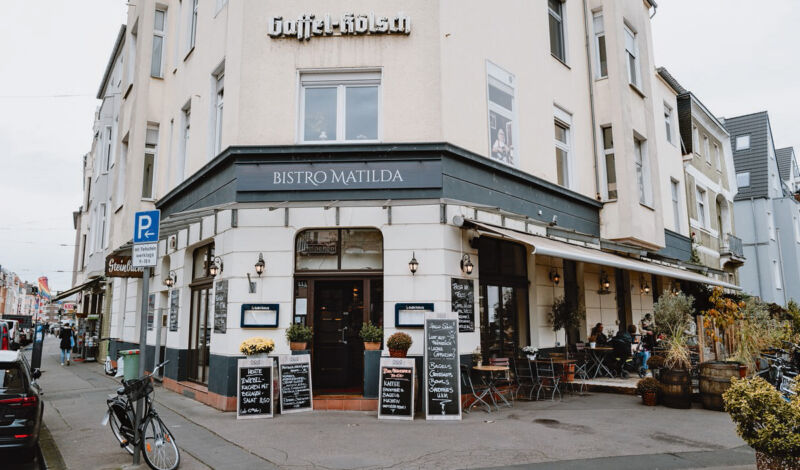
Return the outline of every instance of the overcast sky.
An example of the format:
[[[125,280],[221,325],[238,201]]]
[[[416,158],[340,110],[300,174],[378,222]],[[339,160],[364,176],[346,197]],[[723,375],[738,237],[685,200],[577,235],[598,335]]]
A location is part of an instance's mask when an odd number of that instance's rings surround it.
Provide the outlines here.
[[[49,277],[52,290],[66,290],[71,284],[75,237],[71,213],[81,205],[81,158],[90,149],[93,114],[99,102],[94,98],[120,25],[124,21],[126,8],[124,0],[2,0],[3,13],[0,17],[0,54],[3,64],[0,80],[0,264],[32,281],[42,274]],[[653,24],[656,64],[667,67],[685,88],[693,91],[716,116],[731,116],[769,110],[776,147],[793,146],[800,149],[800,0],[661,0]]]

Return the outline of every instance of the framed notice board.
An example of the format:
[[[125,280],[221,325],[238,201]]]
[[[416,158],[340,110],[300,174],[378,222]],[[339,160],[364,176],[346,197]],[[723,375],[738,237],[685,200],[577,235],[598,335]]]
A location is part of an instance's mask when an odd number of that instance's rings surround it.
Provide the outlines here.
[[[395,303],[395,327],[416,327],[423,328],[426,314],[434,311],[434,303]]]
[[[174,332],[178,330],[178,317],[179,307],[180,291],[177,289],[175,289],[170,292],[169,319],[169,331]]]
[[[265,358],[263,359],[239,359],[237,363],[237,419],[268,418],[273,418],[273,358]]]
[[[414,420],[414,393],[415,359],[401,358],[381,357],[380,363],[378,419],[387,419]]]
[[[281,406],[281,413],[290,413],[308,411],[313,410],[313,403],[311,375],[311,363],[309,354],[291,355],[280,356],[279,361],[280,388]]]
[[[458,350],[458,341],[459,321],[457,313],[435,313],[428,316],[425,322],[424,355],[424,370],[426,409],[426,420],[461,420],[460,361]]]
[[[452,311],[457,312],[458,316],[458,332],[475,332],[474,285],[474,281],[470,279],[451,278],[451,293]]]
[[[243,328],[277,328],[279,317],[279,304],[243,304],[241,308],[241,321],[240,326]]]

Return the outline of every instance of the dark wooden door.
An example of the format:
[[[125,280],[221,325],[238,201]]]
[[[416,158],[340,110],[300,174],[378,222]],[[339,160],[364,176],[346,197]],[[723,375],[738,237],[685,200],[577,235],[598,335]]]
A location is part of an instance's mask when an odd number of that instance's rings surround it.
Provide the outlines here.
[[[210,343],[211,325],[209,321],[209,304],[211,293],[211,284],[192,287],[190,332],[189,339],[187,376],[190,380],[204,384],[208,384],[208,372],[210,352]]]
[[[364,317],[364,280],[316,280],[314,284],[314,374],[313,381],[315,389],[323,391],[335,390],[356,392],[362,386],[363,364],[363,344],[358,336]]]

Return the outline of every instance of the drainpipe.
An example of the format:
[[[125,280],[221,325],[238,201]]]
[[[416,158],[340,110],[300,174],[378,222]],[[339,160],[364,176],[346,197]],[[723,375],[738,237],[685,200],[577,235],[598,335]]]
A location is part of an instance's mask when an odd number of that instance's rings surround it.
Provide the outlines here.
[[[756,262],[757,269],[756,270],[758,280],[759,292],[759,296],[763,298],[763,288],[760,268],[759,251],[759,245],[757,233],[756,220],[756,214],[754,204],[754,197],[751,196],[750,200],[751,202],[752,217],[753,233],[753,245],[755,250]]]
[[[593,147],[594,167],[596,187],[596,200],[602,200],[600,192],[601,184],[600,179],[598,158],[595,108],[594,89],[594,81],[592,63],[592,57],[590,47],[590,43],[588,19],[588,9],[587,0],[583,0],[584,14],[585,42],[585,46],[587,58],[587,65],[590,101],[590,110],[592,131]]]

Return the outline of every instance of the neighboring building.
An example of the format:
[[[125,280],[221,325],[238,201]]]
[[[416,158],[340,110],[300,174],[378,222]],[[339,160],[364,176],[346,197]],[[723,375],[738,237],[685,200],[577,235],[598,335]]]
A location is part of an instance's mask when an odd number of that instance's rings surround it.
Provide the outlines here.
[[[117,42],[109,67],[122,78],[102,82],[121,98],[111,134],[118,158],[107,174],[117,190],[88,196],[76,222],[87,239],[97,238],[101,219],[110,227],[102,256],[130,253],[134,211],[156,207],[162,212],[159,258],[148,294],[147,351],[159,344],[168,360],[164,384],[223,410],[235,406],[235,369],[240,341],[256,335],[275,339],[277,355],[290,352],[283,332],[294,321],[314,326],[311,348],[315,389],[361,396],[367,366],[357,332],[365,320],[383,326],[386,336],[402,330],[414,337],[411,356],[422,357],[424,340],[416,307],[451,312],[454,283],[473,290],[472,314],[464,310],[458,351],[465,362],[479,346],[486,356],[517,355],[521,346],[554,347],[557,342],[585,340],[592,325],[603,321],[611,331],[637,323],[663,291],[687,283],[713,284],[736,290],[736,285],[682,268],[692,253],[677,132],[668,139],[662,104],[678,108],[676,93],[655,72],[650,21],[655,2],[581,2],[516,2],[503,7],[477,0],[405,0],[391,11],[361,12],[359,2],[227,2],[142,0],[130,5],[124,38]],[[115,349],[135,347],[139,341],[141,281],[114,277],[105,291]],[[585,325],[573,332],[553,332],[546,314],[559,295],[586,308]],[[92,199],[113,208],[108,219],[93,218]],[[87,158],[87,175],[101,162],[95,145]],[[89,280],[94,264],[89,264],[73,291]],[[673,210],[671,180],[678,181],[677,210]],[[415,273],[408,268],[413,256],[419,263]],[[253,265],[264,261],[262,275]]]
[[[786,148],[776,149],[775,153],[778,164],[780,176],[781,180],[785,183],[792,194],[797,194],[800,190],[800,169],[798,166],[796,155],[794,150],[791,146]]]
[[[784,306],[790,298],[800,299],[797,281],[800,277],[798,249],[797,244],[800,240],[799,205],[781,179],[768,115],[766,111],[725,119],[724,124],[729,133],[735,162],[738,193],[735,198],[735,211],[738,233],[742,239],[747,263],[739,270],[741,285],[745,292]]]

